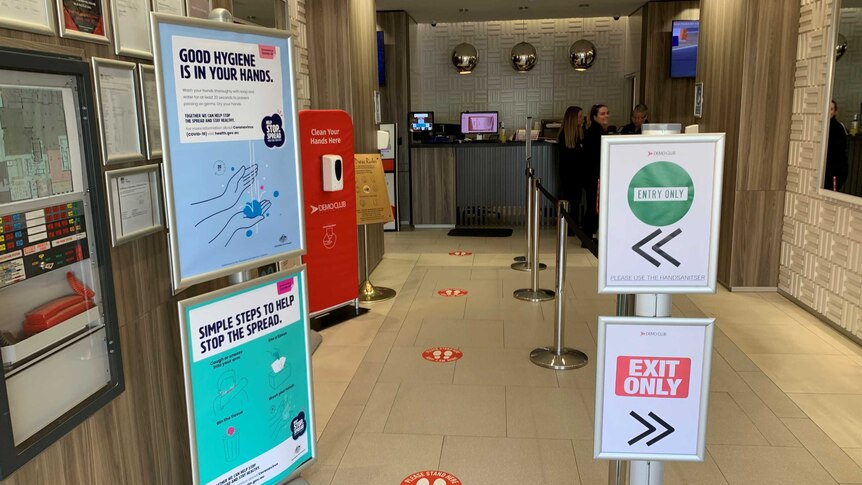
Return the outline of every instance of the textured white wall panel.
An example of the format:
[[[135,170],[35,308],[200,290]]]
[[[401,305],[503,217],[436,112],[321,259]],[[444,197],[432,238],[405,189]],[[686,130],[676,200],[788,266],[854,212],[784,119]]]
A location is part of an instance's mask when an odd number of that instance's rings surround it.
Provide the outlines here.
[[[523,126],[527,114],[536,119],[560,119],[569,105],[578,105],[585,109],[598,102],[609,105],[612,124],[620,125],[628,122],[628,112],[624,105],[624,72],[627,46],[626,19],[615,21],[610,18],[534,20],[458,23],[418,24],[416,44],[412,46],[411,65],[411,110],[426,110],[435,112],[435,122],[459,123],[461,111],[499,111],[508,133]],[[596,45],[597,57],[594,66],[586,72],[576,72],[568,62],[568,48],[578,39],[588,39]],[[450,56],[453,48],[462,41],[473,44],[479,51],[479,64],[472,75],[459,75],[451,64]],[[535,68],[526,74],[517,72],[510,66],[509,55],[512,47],[519,42],[529,42],[536,47],[539,59]]]
[[[819,172],[823,157],[823,114],[826,109],[827,70],[830,41],[826,43],[832,18],[832,0],[801,0],[801,11],[794,96],[784,225],[782,239],[779,287],[835,324],[858,338],[862,338],[862,247],[862,210],[860,206],[825,197],[818,192]],[[855,74],[851,71],[856,80],[862,78],[862,72]]]

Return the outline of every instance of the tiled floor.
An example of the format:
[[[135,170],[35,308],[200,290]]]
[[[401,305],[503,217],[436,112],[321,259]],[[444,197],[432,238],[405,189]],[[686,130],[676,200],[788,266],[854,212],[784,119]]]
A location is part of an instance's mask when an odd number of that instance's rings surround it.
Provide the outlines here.
[[[399,485],[402,479],[417,471],[441,469],[458,477],[467,485],[544,484],[607,484],[608,463],[592,459],[595,400],[595,367],[592,360],[586,368],[558,373],[529,363],[529,349],[553,343],[554,302],[535,304],[513,299],[511,291],[529,285],[529,275],[509,269],[513,256],[522,253],[523,234],[507,238],[451,238],[444,229],[386,233],[386,257],[372,275],[372,283],[397,289],[396,299],[369,305],[370,313],[322,332],[324,341],[312,359],[319,460],[303,475],[313,485]],[[668,463],[665,468],[665,484],[862,484],[862,348],[775,293],[732,294],[721,288],[716,295],[674,296],[674,316],[716,316],[707,440],[705,463]],[[567,343],[596,358],[596,315],[614,315],[615,297],[596,294],[596,260],[573,240],[569,244],[565,326]],[[422,350],[434,346],[456,347],[463,352],[463,359],[445,365],[422,359]],[[543,262],[553,265],[553,237],[549,232],[542,242]],[[467,296],[442,298],[436,291],[447,288],[467,289]],[[540,273],[540,287],[553,288],[554,274],[551,270]],[[470,256],[448,256],[451,250],[471,251]]]

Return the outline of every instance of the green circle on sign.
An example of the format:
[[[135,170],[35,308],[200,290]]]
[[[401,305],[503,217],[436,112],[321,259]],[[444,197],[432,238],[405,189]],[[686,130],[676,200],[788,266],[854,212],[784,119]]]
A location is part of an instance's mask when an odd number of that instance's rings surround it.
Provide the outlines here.
[[[694,184],[688,173],[681,167],[674,163],[666,161],[658,161],[645,166],[636,173],[629,184],[628,195],[628,203],[633,213],[640,221],[653,226],[666,226],[677,222],[684,217],[692,206],[694,195]]]

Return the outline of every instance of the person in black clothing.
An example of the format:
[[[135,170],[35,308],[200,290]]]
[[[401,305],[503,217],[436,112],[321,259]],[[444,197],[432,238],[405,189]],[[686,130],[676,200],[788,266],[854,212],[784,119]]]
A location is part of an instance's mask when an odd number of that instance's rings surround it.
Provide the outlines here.
[[[847,153],[847,148],[846,131],[843,125],[837,120],[838,110],[836,102],[832,99],[830,107],[830,117],[826,158],[824,184],[824,188],[828,190],[841,191],[849,173],[849,165]]]
[[[648,107],[643,103],[636,105],[631,114],[631,123],[624,126],[620,132],[620,134],[626,135],[635,134],[642,134],[642,127],[644,123],[648,123]]]
[[[584,159],[585,163],[581,164],[582,168],[581,176],[586,194],[587,208],[582,227],[586,234],[594,236],[598,229],[598,210],[597,199],[600,170],[601,150],[601,137],[608,134],[609,119],[609,108],[603,104],[595,104],[590,111],[590,125],[586,132],[584,144]]]
[[[574,209],[579,205],[581,198],[582,182],[577,176],[578,164],[583,163],[584,121],[584,113],[581,107],[571,105],[566,111],[558,140],[559,165],[558,176],[558,197],[569,201]]]

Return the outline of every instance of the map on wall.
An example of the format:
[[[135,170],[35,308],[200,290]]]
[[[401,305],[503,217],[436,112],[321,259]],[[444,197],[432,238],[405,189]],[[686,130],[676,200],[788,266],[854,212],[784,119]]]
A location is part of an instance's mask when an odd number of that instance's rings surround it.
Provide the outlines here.
[[[47,197],[73,191],[73,178],[63,88],[34,88],[0,85],[0,204]]]

